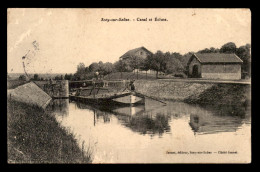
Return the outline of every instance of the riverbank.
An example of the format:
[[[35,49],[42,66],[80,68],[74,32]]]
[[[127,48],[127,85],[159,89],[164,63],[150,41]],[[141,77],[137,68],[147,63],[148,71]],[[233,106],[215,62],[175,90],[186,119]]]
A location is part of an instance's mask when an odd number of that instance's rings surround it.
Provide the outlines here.
[[[188,103],[211,104],[227,104],[246,105],[250,104],[251,100],[251,84],[229,83],[222,83],[200,82],[189,82],[183,81],[163,80],[156,80],[152,81],[144,80],[135,80],[136,91],[151,97],[164,100],[177,101],[182,101]]]
[[[236,105],[240,105],[244,107],[248,107],[251,103],[251,87],[250,85],[230,84],[214,84],[213,86],[205,90],[201,93],[197,95],[192,95],[188,97],[183,101],[187,103],[208,104],[215,104]]]
[[[23,103],[7,100],[7,129],[8,151],[8,163],[91,163],[91,150],[84,151],[84,144],[80,149],[74,135],[70,133],[57,122],[54,116],[51,116],[51,114],[37,107],[33,106],[29,106]]]

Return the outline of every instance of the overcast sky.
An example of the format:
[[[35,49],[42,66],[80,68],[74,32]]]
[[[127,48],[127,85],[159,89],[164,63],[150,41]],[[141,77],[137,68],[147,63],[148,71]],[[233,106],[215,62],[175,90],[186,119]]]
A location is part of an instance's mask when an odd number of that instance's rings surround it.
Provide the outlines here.
[[[228,42],[234,42],[238,47],[251,42],[251,15],[250,10],[246,9],[8,9],[8,47],[7,45],[8,61],[7,68],[8,72],[17,73],[23,72],[22,57],[30,50],[25,61],[26,70],[30,73],[74,73],[78,64],[82,62],[87,66],[94,62],[115,62],[128,50],[143,46],[154,53],[158,50],[173,52],[178,52],[182,54],[192,51],[197,51],[206,48],[214,47],[219,48],[224,44]],[[132,20],[130,21],[123,21],[109,22],[101,21],[101,18],[108,19],[117,18],[124,18]],[[153,21],[136,21],[138,18],[152,18]],[[169,21],[154,21],[155,17],[160,18],[165,18]],[[39,50],[34,50],[33,41],[37,41]]]

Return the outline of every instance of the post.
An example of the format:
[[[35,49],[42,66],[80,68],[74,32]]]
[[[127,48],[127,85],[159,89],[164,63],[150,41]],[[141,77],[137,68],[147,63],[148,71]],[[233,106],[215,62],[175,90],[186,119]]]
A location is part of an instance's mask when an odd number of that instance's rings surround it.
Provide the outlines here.
[[[83,141],[82,144],[82,160],[84,163],[84,147],[85,141]]]
[[[93,95],[95,99],[95,82],[93,82],[93,88],[94,94]]]
[[[69,97],[69,81],[67,80],[62,81],[64,84],[64,91],[63,89],[64,93],[64,97]]]

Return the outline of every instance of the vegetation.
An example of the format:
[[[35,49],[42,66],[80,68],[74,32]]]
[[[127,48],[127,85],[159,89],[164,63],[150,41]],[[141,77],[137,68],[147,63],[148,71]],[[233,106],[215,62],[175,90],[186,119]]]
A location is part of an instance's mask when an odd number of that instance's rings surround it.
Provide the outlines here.
[[[73,135],[59,125],[54,116],[51,116],[51,114],[37,107],[29,106],[25,104],[9,100],[8,99],[7,106],[7,126],[8,148],[8,162],[11,163],[91,163],[91,153],[90,148],[86,151],[78,145],[77,141]]]
[[[26,76],[24,75],[20,75],[19,78],[19,80],[24,81],[26,80]]]
[[[156,71],[156,78],[158,78],[158,73],[161,72],[167,75],[177,76],[183,76],[187,75],[187,63],[189,59],[194,52],[189,52],[183,55],[179,53],[175,52],[172,53],[168,52],[164,53],[159,50],[154,54],[150,55],[145,59],[136,56],[132,56],[123,60],[116,61],[114,64],[110,63],[104,63],[101,61],[98,63],[94,62],[87,67],[82,63],[78,64],[77,71],[73,76],[67,76],[68,79],[73,80],[78,80],[91,79],[95,76],[95,72],[98,72],[102,77],[110,74],[116,72],[121,72],[121,79],[124,72],[131,72],[136,69],[137,73],[137,80],[139,75],[137,71],[141,70],[145,71],[152,70]],[[196,53],[234,53],[243,60],[242,69],[242,74],[243,78],[251,76],[251,71],[250,67],[251,63],[250,44],[247,44],[238,48],[237,48],[235,44],[230,42],[223,45],[220,49],[212,47],[200,50]]]

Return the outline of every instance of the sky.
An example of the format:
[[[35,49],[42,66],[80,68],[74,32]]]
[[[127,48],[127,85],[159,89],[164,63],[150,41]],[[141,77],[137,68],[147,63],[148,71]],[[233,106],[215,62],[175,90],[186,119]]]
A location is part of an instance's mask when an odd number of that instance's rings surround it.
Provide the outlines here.
[[[143,46],[154,53],[158,50],[165,52],[177,52],[184,54],[191,51],[195,52],[202,49],[212,47],[219,48],[224,44],[228,42],[234,42],[237,47],[244,45],[251,42],[251,13],[249,9],[146,9],[64,9],[60,8],[56,9],[38,9],[8,8],[7,19],[7,73],[20,73],[24,72],[23,63],[24,61],[26,73],[76,73],[77,65],[81,62],[87,66],[94,62],[100,61],[113,63],[128,50]],[[128,19],[131,21],[102,21],[102,19]],[[154,21],[155,17],[163,19],[167,19],[167,21]],[[147,19],[147,21],[136,21],[139,19]],[[21,58],[26,55],[25,59]],[[148,21],[151,17],[152,21]]]

